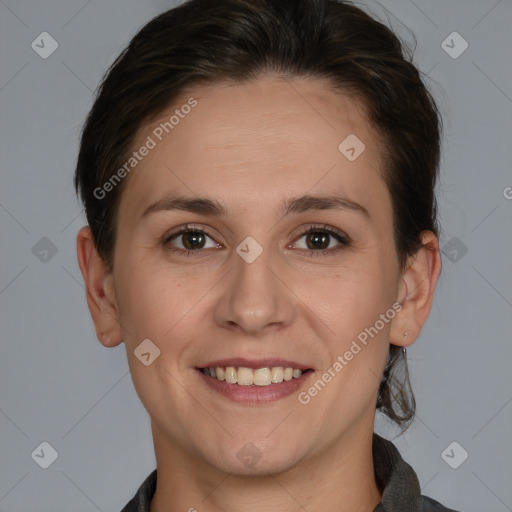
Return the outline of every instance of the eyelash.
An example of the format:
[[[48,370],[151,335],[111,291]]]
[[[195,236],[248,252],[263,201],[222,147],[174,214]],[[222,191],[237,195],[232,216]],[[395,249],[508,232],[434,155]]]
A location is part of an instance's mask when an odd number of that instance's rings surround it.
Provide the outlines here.
[[[316,224],[306,227],[297,237],[297,241],[305,235],[313,233],[327,233],[335,238],[340,244],[333,249],[314,250],[302,249],[313,257],[317,257],[321,255],[331,255],[350,245],[350,239],[345,235],[329,225],[321,224]],[[177,248],[170,248],[169,245],[172,239],[176,238],[185,233],[202,233],[213,239],[207,230],[188,225],[184,225],[179,231],[164,237],[162,244],[167,250],[173,253],[177,253],[188,257],[203,251],[200,250],[185,250]]]

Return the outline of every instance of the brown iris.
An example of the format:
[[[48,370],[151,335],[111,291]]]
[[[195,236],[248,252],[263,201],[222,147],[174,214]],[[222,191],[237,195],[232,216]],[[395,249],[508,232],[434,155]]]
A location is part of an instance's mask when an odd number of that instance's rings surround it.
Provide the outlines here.
[[[329,245],[329,239],[330,235],[328,234],[316,232],[311,232],[313,233],[308,234],[306,238],[308,248],[313,249],[326,249]],[[311,246],[310,243],[313,239],[313,243]]]
[[[185,248],[189,250],[192,249],[200,249],[204,247],[205,241],[205,234],[198,232],[188,232],[181,235],[183,240],[183,244]]]

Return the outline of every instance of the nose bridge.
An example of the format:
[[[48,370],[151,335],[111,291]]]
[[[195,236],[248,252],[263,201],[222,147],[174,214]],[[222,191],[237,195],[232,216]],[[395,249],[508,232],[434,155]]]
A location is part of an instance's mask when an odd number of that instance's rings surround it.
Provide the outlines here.
[[[263,330],[269,325],[281,325],[291,321],[292,306],[289,294],[286,287],[276,277],[279,273],[277,269],[278,259],[273,248],[267,246],[270,237],[261,234],[259,243],[255,237],[249,236],[238,245],[232,255],[233,272],[229,273],[227,287],[216,309],[216,319],[219,324],[232,326],[236,324],[245,331],[255,334]]]

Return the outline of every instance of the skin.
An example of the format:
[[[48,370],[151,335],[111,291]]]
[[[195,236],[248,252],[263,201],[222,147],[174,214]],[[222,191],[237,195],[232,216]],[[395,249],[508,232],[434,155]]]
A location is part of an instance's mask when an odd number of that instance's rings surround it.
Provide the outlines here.
[[[88,226],[81,229],[77,238],[78,259],[87,289],[87,300],[100,343],[110,348],[124,341],[135,389],[151,417],[158,473],[157,490],[151,506],[151,512],[196,509],[200,511],[323,510],[372,511],[382,498],[374,478],[371,448],[377,392],[390,343],[407,347],[416,339],[429,314],[441,266],[437,236],[427,231],[421,234],[424,245],[401,272],[393,240],[391,199],[382,177],[381,147],[361,104],[318,79],[286,81],[274,75],[264,75],[254,83],[196,86],[138,134],[133,148],[140,147],[154,128],[192,95],[199,103],[131,172],[121,198],[112,273],[97,254]],[[216,359],[232,357],[259,358],[273,356],[301,362],[316,370],[300,390],[306,390],[344,353],[361,331],[375,323],[396,301],[402,309],[308,405],[299,404],[296,393],[275,402],[253,405],[235,403],[208,388],[194,369]],[[228,213],[222,218],[177,210],[156,212],[141,219],[142,212],[151,204],[171,193],[212,198],[224,203]],[[340,195],[365,207],[369,216],[350,210],[320,210],[282,216],[281,201],[304,194]],[[299,234],[312,224],[328,224],[352,240],[335,253],[312,255],[307,235]],[[162,239],[187,223],[208,230],[204,246],[189,257],[168,251],[183,248],[187,240],[182,236],[164,245]],[[353,163],[340,153],[337,146],[352,133],[367,147]],[[236,247],[249,235],[264,249],[261,255],[250,265],[236,253]],[[134,350],[147,337],[162,351],[152,364],[145,366],[134,356]],[[249,468],[236,455],[248,442],[257,447],[262,457]],[[330,235],[328,251],[341,245]]]

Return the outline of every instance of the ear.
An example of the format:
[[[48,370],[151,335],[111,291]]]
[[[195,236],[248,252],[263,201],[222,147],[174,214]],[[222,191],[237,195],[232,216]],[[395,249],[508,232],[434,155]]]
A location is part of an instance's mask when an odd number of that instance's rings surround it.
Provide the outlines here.
[[[106,264],[97,251],[89,226],[84,226],[77,235],[77,253],[79,266],[85,283],[87,302],[92,319],[94,323],[98,339],[105,347],[113,347],[119,345],[122,341],[122,330],[118,318],[113,282],[113,275],[108,269]]]
[[[435,289],[441,270],[441,258],[438,238],[432,231],[424,231],[421,235],[422,245],[416,254],[409,258],[399,286],[398,302],[403,306],[393,320],[390,336],[391,344],[402,346],[410,346],[415,342],[430,312],[434,296]]]

